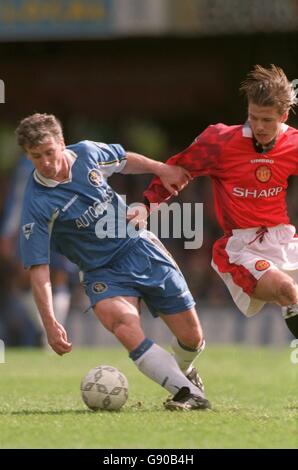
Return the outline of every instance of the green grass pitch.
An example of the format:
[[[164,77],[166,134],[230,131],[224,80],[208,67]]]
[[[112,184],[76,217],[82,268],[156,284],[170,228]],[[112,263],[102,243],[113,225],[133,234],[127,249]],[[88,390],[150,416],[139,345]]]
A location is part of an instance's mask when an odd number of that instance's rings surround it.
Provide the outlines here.
[[[11,349],[6,351],[6,364],[0,364],[1,403],[0,408],[0,448],[82,448],[123,449],[178,448],[182,449],[247,448],[298,448],[297,432],[298,404],[297,397],[298,365],[290,362],[291,348],[276,349],[232,346],[209,346],[197,362],[207,390],[207,395],[214,407],[213,411],[171,412],[164,409],[162,403],[167,396],[167,392],[141,374],[135,367],[123,349],[77,349],[62,358],[41,350]],[[129,383],[129,399],[120,412],[94,412],[87,410],[80,396],[80,379],[89,369],[100,364],[108,364],[117,367],[127,376]]]

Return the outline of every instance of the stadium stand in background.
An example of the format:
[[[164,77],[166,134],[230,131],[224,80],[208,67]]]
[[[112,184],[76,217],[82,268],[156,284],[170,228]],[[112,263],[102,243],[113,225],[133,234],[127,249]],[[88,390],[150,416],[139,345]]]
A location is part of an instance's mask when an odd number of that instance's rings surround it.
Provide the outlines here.
[[[91,140],[123,143],[125,147],[164,160],[181,148],[209,124],[220,121],[230,123],[244,121],[243,103],[237,93],[238,84],[252,65],[276,63],[285,69],[290,79],[298,78],[296,54],[298,35],[298,0],[259,0],[227,1],[189,0],[116,0],[80,1],[56,0],[54,9],[51,0],[21,0],[13,2],[0,2],[0,34],[1,78],[5,84],[5,103],[0,103],[0,222],[5,221],[4,206],[9,194],[9,181],[19,157],[13,131],[20,119],[31,112],[52,112],[63,120],[67,142],[80,140],[83,136]],[[227,291],[210,267],[212,242],[221,234],[214,220],[209,181],[199,180],[187,188],[179,199],[184,202],[204,200],[204,244],[198,251],[183,250],[183,240],[171,239],[163,241],[174,255],[183,272],[196,299],[208,342],[237,342],[253,344],[285,344],[290,340],[278,311],[270,308],[260,316],[247,321],[235,309]],[[25,314],[21,314],[15,293],[16,267],[2,263],[0,273],[1,296],[0,337],[13,344],[38,344],[36,329]],[[88,302],[80,290],[74,292],[67,327],[75,344],[113,344],[112,337],[97,325],[91,313],[83,314]],[[120,194],[128,194],[128,203],[139,201],[150,177],[116,176],[113,185]],[[159,341],[168,341],[167,335],[157,319],[152,328],[144,309],[143,320],[147,335]],[[297,222],[297,184],[290,182],[288,203],[293,224]],[[19,315],[9,317],[15,329],[8,328],[8,312],[18,309]],[[298,121],[294,115],[290,123],[297,127]]]

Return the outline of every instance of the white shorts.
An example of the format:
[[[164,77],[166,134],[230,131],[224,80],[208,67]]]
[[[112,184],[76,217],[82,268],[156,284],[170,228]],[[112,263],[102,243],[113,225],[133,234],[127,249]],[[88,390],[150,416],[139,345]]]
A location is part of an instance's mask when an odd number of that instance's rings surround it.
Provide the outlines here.
[[[215,242],[213,249],[213,257],[211,265],[223,280],[228,288],[232,296],[235,303],[242,313],[248,316],[252,316],[260,311],[266,302],[255,299],[251,297],[258,281],[268,270],[277,269],[289,275],[298,283],[298,237],[295,235],[296,231],[295,227],[291,225],[279,225],[274,227],[268,228],[261,232],[260,228],[240,229],[233,230],[231,236],[225,236]]]

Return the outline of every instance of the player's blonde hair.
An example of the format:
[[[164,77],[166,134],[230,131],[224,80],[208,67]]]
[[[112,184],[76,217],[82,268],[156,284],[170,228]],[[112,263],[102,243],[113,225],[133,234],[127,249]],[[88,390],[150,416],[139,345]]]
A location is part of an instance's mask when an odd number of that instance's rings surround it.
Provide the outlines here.
[[[25,150],[39,145],[43,143],[47,138],[54,137],[57,142],[63,140],[63,135],[62,126],[60,122],[54,115],[36,113],[23,119],[20,123],[15,132],[17,137],[18,144]]]
[[[289,82],[283,70],[279,67],[273,64],[271,64],[270,68],[265,68],[259,65],[255,65],[253,70],[249,72],[246,79],[241,84],[240,91],[246,94],[248,102],[261,106],[274,106],[281,115],[293,108],[297,104],[295,91],[291,82]]]

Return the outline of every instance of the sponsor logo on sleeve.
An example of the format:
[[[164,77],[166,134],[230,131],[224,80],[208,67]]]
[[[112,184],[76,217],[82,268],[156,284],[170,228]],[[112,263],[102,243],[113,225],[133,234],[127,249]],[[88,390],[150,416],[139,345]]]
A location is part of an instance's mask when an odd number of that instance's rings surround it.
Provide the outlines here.
[[[30,237],[33,233],[33,231],[35,223],[28,223],[24,225],[23,224],[22,229],[23,233],[26,239],[29,240]]]

